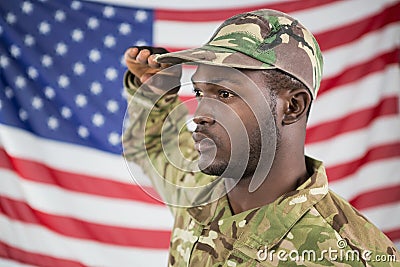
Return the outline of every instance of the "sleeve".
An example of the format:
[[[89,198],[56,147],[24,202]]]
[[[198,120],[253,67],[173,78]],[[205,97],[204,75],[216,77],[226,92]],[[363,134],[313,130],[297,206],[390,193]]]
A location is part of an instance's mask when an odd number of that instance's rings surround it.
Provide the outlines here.
[[[154,187],[166,203],[179,206],[180,203],[187,203],[186,194],[183,194],[180,189],[190,187],[195,187],[207,184],[216,178],[197,171],[193,171],[193,167],[198,155],[197,151],[194,148],[194,144],[190,132],[186,126],[188,111],[184,104],[180,101],[177,94],[167,94],[161,97],[157,94],[149,90],[137,89],[134,75],[127,71],[124,78],[124,85],[128,94],[128,108],[129,122],[124,132],[123,140],[124,154],[127,160],[135,163],[140,166],[145,174],[151,181]]]

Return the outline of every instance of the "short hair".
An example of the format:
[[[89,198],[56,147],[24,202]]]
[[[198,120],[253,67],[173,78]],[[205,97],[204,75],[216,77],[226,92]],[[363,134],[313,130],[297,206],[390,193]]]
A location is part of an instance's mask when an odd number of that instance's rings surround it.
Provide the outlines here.
[[[272,110],[276,109],[276,98],[279,92],[283,90],[288,90],[302,88],[306,89],[309,91],[305,84],[299,80],[295,77],[281,70],[277,69],[270,69],[268,70],[262,70],[262,74],[263,73],[266,79],[266,88],[270,93],[271,99],[273,103]],[[306,114],[307,118],[308,119],[312,103],[312,98]]]

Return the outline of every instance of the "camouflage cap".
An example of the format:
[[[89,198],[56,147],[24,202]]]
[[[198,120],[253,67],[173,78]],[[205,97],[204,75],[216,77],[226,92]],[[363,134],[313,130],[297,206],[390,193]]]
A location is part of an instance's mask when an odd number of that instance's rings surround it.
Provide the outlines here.
[[[190,62],[226,66],[242,69],[279,69],[295,77],[306,85],[315,99],[319,87],[322,75],[323,63],[322,55],[318,44],[312,33],[302,25],[295,19],[284,13],[274,10],[263,9],[255,11],[239,14],[232,17],[223,22],[206,44],[201,47],[156,56],[156,60],[161,63],[170,63],[177,64]]]

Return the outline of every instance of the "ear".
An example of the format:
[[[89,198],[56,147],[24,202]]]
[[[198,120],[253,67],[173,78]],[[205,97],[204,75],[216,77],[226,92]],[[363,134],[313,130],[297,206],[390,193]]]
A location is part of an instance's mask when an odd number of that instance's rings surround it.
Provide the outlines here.
[[[286,109],[283,115],[282,125],[289,125],[296,122],[305,116],[307,116],[307,112],[311,104],[312,98],[309,92],[306,88],[298,88],[291,90],[287,91],[286,98]]]

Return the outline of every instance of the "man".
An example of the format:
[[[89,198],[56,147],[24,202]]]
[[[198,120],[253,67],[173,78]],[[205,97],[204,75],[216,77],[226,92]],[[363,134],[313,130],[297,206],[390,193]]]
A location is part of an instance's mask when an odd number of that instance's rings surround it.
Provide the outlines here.
[[[399,265],[399,255],[391,241],[344,200],[327,189],[327,176],[321,162],[304,156],[305,131],[309,109],[317,94],[322,74],[322,57],[317,43],[312,34],[296,20],[286,14],[271,10],[260,10],[237,15],[225,21],[216,31],[208,43],[200,48],[154,56],[149,49],[129,48],[125,55],[129,71],[125,77],[125,85],[130,95],[130,124],[123,139],[126,158],[139,164],[153,181],[155,187],[171,207],[176,220],[171,236],[169,266],[282,266],[291,265],[314,266],[373,266],[384,257],[392,259],[378,264],[384,266]],[[179,67],[166,68],[177,63],[189,63],[198,66],[191,80],[199,103],[193,120],[196,125],[193,135],[183,126],[186,119],[177,96],[180,74]],[[191,161],[195,161],[201,172],[189,167]]]

